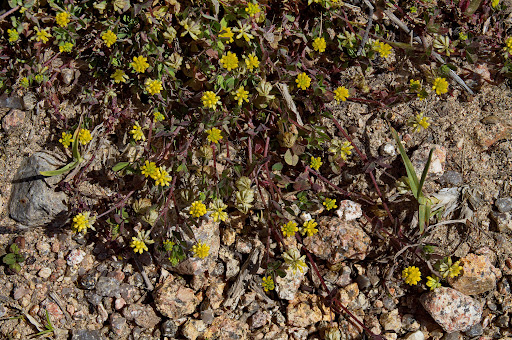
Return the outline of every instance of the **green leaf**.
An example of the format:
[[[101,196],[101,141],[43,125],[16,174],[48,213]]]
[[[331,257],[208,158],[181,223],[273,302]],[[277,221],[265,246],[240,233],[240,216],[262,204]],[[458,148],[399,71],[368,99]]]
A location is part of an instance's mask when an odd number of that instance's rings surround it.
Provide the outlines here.
[[[289,165],[295,166],[298,162],[299,158],[297,155],[292,154],[292,153],[289,148],[284,155],[285,162]]]
[[[434,149],[431,149],[428,157],[427,162],[423,170],[421,179],[419,183],[418,190],[421,192],[423,185],[427,176],[433,154]]]
[[[115,172],[117,172],[127,167],[130,163],[131,162],[121,162],[117,163],[117,164],[113,166],[112,170]]]
[[[79,163],[79,162],[80,161],[76,160],[71,163],[70,163],[63,167],[57,170],[51,171],[40,171],[40,174],[44,176],[49,177],[60,175],[75,168]]]
[[[414,197],[418,199],[420,196],[421,191],[419,189],[419,181],[411,161],[407,155],[405,150],[400,140],[396,131],[392,127],[391,129],[392,135],[396,142],[403,161],[406,168],[407,173],[409,180],[409,184]]]
[[[283,278],[287,275],[286,274],[283,270],[278,269],[280,270],[276,270],[276,275],[277,275],[282,278]]]
[[[2,262],[7,265],[12,265],[16,263],[16,255],[12,253],[9,253],[4,256]]]
[[[82,160],[80,155],[78,145],[79,147],[79,137],[78,139],[80,128],[80,123],[73,135],[73,140],[74,140],[72,144],[72,154],[74,158],[80,162]]]
[[[272,166],[272,170],[277,171],[278,171],[282,170],[283,166],[283,164],[281,163],[277,163]]]
[[[14,244],[11,244],[10,248],[10,252],[16,254],[18,254],[19,250],[19,248],[17,244],[16,243],[12,243]]]
[[[21,271],[21,267],[18,263],[14,263],[14,264],[9,265],[9,268],[17,273],[19,273]]]
[[[226,79],[224,83],[225,85],[225,89],[226,91],[230,91],[233,90],[234,86],[235,80],[233,77],[229,77],[231,78]]]

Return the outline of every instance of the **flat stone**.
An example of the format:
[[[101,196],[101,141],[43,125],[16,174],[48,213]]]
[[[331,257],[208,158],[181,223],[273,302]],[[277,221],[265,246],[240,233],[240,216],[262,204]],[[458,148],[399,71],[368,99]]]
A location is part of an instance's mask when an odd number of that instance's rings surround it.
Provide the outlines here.
[[[280,299],[288,300],[292,300],[294,299],[299,288],[306,275],[308,268],[304,268],[303,273],[298,270],[294,272],[289,268],[285,269],[286,276],[284,277],[276,276],[275,281],[275,289]]]
[[[46,177],[40,175],[40,171],[54,170],[61,166],[61,162],[51,155],[45,152],[37,152],[23,162],[14,178],[14,182],[9,209],[11,218],[26,226],[41,226],[55,220],[59,217],[65,218],[64,214],[67,210],[67,206],[65,203],[67,196],[62,192],[56,192],[55,187],[62,176]]]
[[[178,319],[194,312],[200,301],[194,294],[192,289],[184,287],[185,283],[184,280],[180,280],[171,275],[168,276],[163,283],[156,287],[154,293],[155,304],[159,312],[165,316],[172,319]]]
[[[512,210],[512,198],[508,197],[504,198],[498,198],[495,203],[496,206],[501,213],[506,213]]]
[[[182,327],[181,331],[184,337],[188,340],[195,340],[205,331],[206,327],[205,323],[201,320],[193,319],[188,319]]]
[[[449,170],[444,173],[439,180],[441,184],[452,186],[456,187],[461,185],[463,183],[463,179],[462,175],[458,172]]]
[[[17,109],[12,109],[8,114],[3,117],[2,122],[2,127],[4,131],[8,134],[10,134],[19,129],[23,124],[25,120],[26,115],[24,111]]]
[[[152,306],[147,304],[132,304],[123,309],[122,313],[125,318],[130,321],[134,321],[137,325],[143,328],[151,329],[155,327],[161,320],[161,319],[155,312]]]
[[[38,272],[38,276],[44,279],[48,279],[50,276],[52,272],[51,268],[45,267]]]
[[[86,255],[85,251],[84,251],[80,249],[73,249],[68,255],[66,259],[68,265],[71,266],[76,266],[82,262]]]
[[[477,295],[495,289],[496,285],[496,277],[495,272],[497,269],[493,266],[488,258],[484,255],[477,255],[471,253],[460,259],[463,270],[461,274],[454,278],[449,278],[448,281],[451,286],[466,295]]]
[[[10,97],[6,94],[3,94],[0,98],[0,108],[21,109],[23,109],[23,103],[22,98],[16,96]]]
[[[120,289],[119,291],[120,282],[116,279],[112,277],[100,277],[97,282],[96,285],[96,293],[101,296],[106,297],[120,297]]]
[[[231,340],[247,340],[249,331],[247,323],[229,318],[226,314],[222,314],[214,319],[211,325],[210,325],[202,336],[202,338],[214,339]]]
[[[398,308],[393,310],[387,313],[383,313],[379,319],[380,323],[385,331],[391,331],[398,332],[402,327],[402,326],[401,318],[398,312]]]
[[[323,216],[318,219],[318,233],[312,236],[307,237],[303,240],[306,248],[320,258],[328,261],[332,264],[338,263],[346,259],[354,259],[363,260],[366,256],[371,240],[369,236],[363,231],[355,221],[346,221],[336,217]]]
[[[444,287],[440,287],[433,291],[422,295],[420,299],[423,306],[436,322],[448,333],[467,330],[480,321],[483,309],[481,304],[476,300],[452,288]]]
[[[100,333],[99,330],[73,330],[72,333],[72,340],[103,340],[103,338]]]
[[[322,304],[320,299],[317,295],[311,294],[307,294],[299,292],[294,300],[290,301],[287,307],[287,324],[291,326],[302,327],[307,327],[325,319],[329,319],[329,309]]]

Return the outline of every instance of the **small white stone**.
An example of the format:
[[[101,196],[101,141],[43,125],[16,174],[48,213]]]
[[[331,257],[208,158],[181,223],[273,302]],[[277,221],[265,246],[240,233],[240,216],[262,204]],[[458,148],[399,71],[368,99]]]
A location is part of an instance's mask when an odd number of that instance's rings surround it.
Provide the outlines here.
[[[305,222],[306,222],[312,219],[312,218],[311,214],[304,212],[300,215],[300,218]]]
[[[424,340],[425,338],[423,332],[422,332],[418,330],[419,331],[417,331],[413,333],[408,334],[405,338],[405,340]]]
[[[356,219],[361,217],[362,216],[362,212],[361,205],[355,202],[348,200],[344,200],[340,202],[339,207],[336,211],[338,217],[347,221],[355,220]]]
[[[79,249],[75,249],[71,251],[67,257],[67,262],[68,266],[75,266],[82,262],[85,257],[86,253],[83,250]]]
[[[49,278],[52,272],[52,270],[50,268],[46,267],[44,268],[43,268],[38,272],[38,276],[45,279]]]

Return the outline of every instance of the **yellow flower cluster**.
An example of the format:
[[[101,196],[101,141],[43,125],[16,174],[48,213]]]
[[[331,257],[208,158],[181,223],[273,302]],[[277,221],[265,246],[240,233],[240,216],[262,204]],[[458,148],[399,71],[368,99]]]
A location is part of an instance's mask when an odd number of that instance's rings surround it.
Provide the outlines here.
[[[265,292],[270,291],[268,290],[273,290],[275,287],[274,281],[271,276],[267,276],[262,278],[262,286]]]
[[[373,46],[373,50],[379,53],[381,57],[388,58],[391,53],[392,48],[390,45],[380,41],[376,41]]]
[[[512,37],[508,37],[505,41],[505,45],[504,49],[508,54],[512,54]]]
[[[124,71],[122,70],[117,69],[111,76],[115,83],[126,82],[128,79],[128,77]]]
[[[234,96],[235,100],[239,101],[238,102],[238,105],[241,106],[244,101],[246,102],[250,101],[248,99],[249,91],[244,90],[244,86],[241,86],[235,91]]]
[[[443,94],[448,92],[448,87],[449,85],[445,78],[441,78],[439,77],[435,79],[433,83],[432,89],[435,90],[436,94],[439,95]]]
[[[316,157],[311,156],[310,167],[313,169],[318,171],[321,166],[324,163],[321,161],[321,157],[314,158]]]
[[[89,143],[92,139],[92,137],[90,132],[88,129],[84,129],[82,128],[79,133],[78,136],[78,141],[83,145],[85,145]]]
[[[219,37],[227,39],[227,42],[230,43],[234,41],[233,36],[234,38],[234,34],[229,26],[220,31]]]
[[[223,56],[220,60],[221,66],[229,71],[230,71],[237,68],[239,63],[238,58],[233,52],[227,52],[227,54]]]
[[[74,143],[74,141],[73,137],[71,133],[63,132],[62,133],[62,138],[59,139],[59,142],[66,148],[68,148],[73,141]]]
[[[316,230],[316,226],[319,224],[313,219],[310,219],[303,224],[303,227],[301,231],[301,234],[304,235],[312,236],[319,232],[317,228]]]
[[[339,87],[334,91],[335,99],[338,102],[342,101],[346,101],[349,95],[349,90],[344,86],[340,86],[342,87]]]
[[[427,129],[428,128],[430,124],[428,121],[429,118],[423,116],[423,113],[418,113],[415,117],[410,119],[408,123],[414,130],[412,131],[416,132],[420,132],[423,127],[423,129]]]
[[[87,229],[92,229],[94,230],[93,224],[95,223],[95,218],[90,216],[91,213],[87,211],[88,212],[83,212],[76,215],[73,219],[72,229],[76,232],[82,232],[86,233]]]
[[[253,53],[250,54],[244,57],[245,63],[248,70],[252,72],[253,70],[259,68],[259,65],[260,63],[257,56]]]
[[[304,72],[298,75],[296,80],[297,86],[303,90],[305,90],[308,88],[309,88],[311,82],[311,78]]]
[[[59,26],[64,27],[66,27],[70,21],[69,16],[70,16],[69,13],[65,12],[61,12],[56,15],[56,22]]]
[[[74,47],[73,43],[69,42],[63,42],[59,43],[59,52],[63,53],[64,52],[68,52],[68,53],[72,51],[73,45]]]
[[[147,92],[152,95],[158,94],[163,90],[162,81],[160,80],[146,79],[145,83],[146,89]]]
[[[259,6],[259,4],[250,2],[247,3],[247,8],[244,10],[252,17],[253,17],[257,14],[261,12],[261,10]]]
[[[194,201],[191,205],[189,212],[190,215],[196,218],[204,216],[207,212],[206,206],[200,201]]]
[[[313,45],[314,50],[319,52],[321,53],[325,52],[326,46],[326,42],[324,38],[323,37],[319,37],[315,39],[312,45]]]
[[[135,141],[145,140],[145,136],[143,132],[141,127],[138,122],[135,122],[135,124],[130,132],[131,133]]]
[[[207,136],[207,140],[211,143],[213,143],[218,144],[221,139],[223,138],[221,134],[221,130],[215,127],[205,131],[208,135]]]
[[[210,247],[204,243],[200,241],[198,241],[192,248],[192,250],[195,256],[202,259],[207,257],[209,253]]]
[[[36,33],[36,41],[43,41],[41,42],[46,43],[48,42],[51,35],[48,31],[49,30],[48,28],[41,30],[40,31],[38,27],[35,27]]]
[[[409,266],[402,271],[402,277],[404,280],[406,284],[413,285],[417,285],[417,284],[421,279],[421,273],[419,269],[417,267],[413,266]]]
[[[117,35],[110,30],[107,30],[107,31],[103,33],[101,38],[102,38],[107,47],[111,48],[110,47],[117,41]]]
[[[336,201],[336,199],[334,199],[326,198],[323,204],[326,208],[327,211],[337,208]]]
[[[140,231],[138,232],[136,237],[132,237],[132,242],[130,243],[130,247],[132,247],[134,252],[142,254],[144,251],[148,251],[148,245],[152,244],[155,242],[154,241],[150,239],[150,230],[146,231]]]
[[[294,236],[297,231],[299,230],[296,223],[292,221],[290,221],[280,227],[285,237],[289,237]]]
[[[220,105],[220,97],[217,96],[214,92],[210,91],[205,91],[201,99],[202,99],[203,105],[207,108],[211,108],[216,109],[216,107],[219,103]]]
[[[147,58],[143,56],[139,56],[137,57],[133,57],[133,62],[129,65],[138,73],[144,73],[149,66],[149,65],[147,62]]]
[[[434,275],[433,277],[428,276],[426,285],[431,288],[430,289],[430,290],[434,290],[440,287],[441,287],[440,278]]]
[[[164,167],[157,167],[155,162],[150,162],[146,160],[144,165],[140,167],[141,172],[146,178],[150,177],[155,180],[155,184],[164,187],[169,185],[172,178]]]

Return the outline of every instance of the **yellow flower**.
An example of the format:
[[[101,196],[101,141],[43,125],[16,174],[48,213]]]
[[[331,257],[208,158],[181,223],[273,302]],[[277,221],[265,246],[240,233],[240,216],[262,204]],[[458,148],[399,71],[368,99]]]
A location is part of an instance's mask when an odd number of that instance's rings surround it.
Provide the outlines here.
[[[268,290],[272,290],[276,287],[275,286],[274,282],[271,276],[267,276],[262,278],[262,286],[265,292],[270,291]]]
[[[238,34],[235,39],[239,39],[243,38],[248,42],[255,37],[250,33],[251,29],[251,25],[247,24],[242,24],[239,20],[238,25],[239,23],[239,28],[233,28],[233,32],[238,33]]]
[[[311,82],[311,78],[304,72],[298,75],[296,80],[297,86],[303,90],[305,90],[309,87]]]
[[[155,180],[155,184],[164,187],[169,185],[172,178],[168,173],[163,167],[160,167],[158,173],[157,177]]]
[[[338,102],[341,101],[346,101],[349,95],[349,90],[344,86],[340,86],[342,87],[338,87],[334,92],[336,101]]]
[[[36,41],[43,41],[41,42],[46,43],[48,42],[51,35],[48,31],[49,30],[48,28],[41,30],[40,31],[38,27],[35,27],[36,33]]]
[[[95,218],[90,216],[91,213],[87,211],[88,212],[83,212],[76,215],[73,219],[72,229],[76,232],[87,232],[87,228],[94,230],[93,224],[95,223]]]
[[[156,180],[160,175],[159,173],[160,171],[158,167],[157,169],[155,162],[150,162],[147,160],[146,160],[144,165],[141,166],[141,172],[146,178],[149,176],[154,179]]]
[[[145,83],[146,89],[147,92],[152,95],[159,94],[163,88],[162,83],[160,80],[146,79]]]
[[[421,85],[420,80],[415,80],[411,79],[410,82],[410,90],[413,92],[419,92],[421,89]]]
[[[411,266],[406,268],[402,271],[402,277],[404,280],[406,284],[413,285],[417,285],[417,284],[421,279],[421,274],[420,270],[416,267],[415,266]]]
[[[145,251],[149,251],[147,246],[155,242],[149,238],[150,236],[150,230],[147,231],[140,231],[138,232],[136,237],[132,237],[132,242],[130,243],[130,247],[132,247],[134,252],[142,254]]]
[[[312,156],[311,157],[310,167],[315,170],[319,170],[319,169],[323,163],[321,160],[321,157],[318,157],[316,158]]]
[[[81,129],[78,135],[78,139],[81,144],[84,145],[88,144],[92,139],[92,137],[90,131],[87,129]]]
[[[203,95],[201,99],[202,99],[203,105],[207,108],[211,108],[215,109],[218,104],[220,104],[220,97],[217,96],[214,92],[210,91],[206,91]]]
[[[18,40],[19,39],[19,35],[17,31],[18,30],[12,29],[8,29],[7,31],[9,36],[9,40],[10,42],[14,42]]]
[[[391,53],[392,47],[388,44],[383,42],[377,41],[373,44],[373,50],[374,50],[379,53],[381,57],[387,58]]]
[[[25,88],[28,88],[30,86],[30,82],[28,78],[26,77],[24,77],[20,79],[20,85]]]
[[[445,78],[441,78],[439,77],[435,79],[433,84],[432,89],[435,90],[437,95],[440,95],[448,92],[448,83]]]
[[[327,211],[334,209],[338,207],[336,204],[336,199],[334,199],[326,198],[323,204],[325,206]]]
[[[302,227],[301,234],[303,235],[307,234],[308,236],[312,236],[318,232],[318,228],[317,230],[316,227],[318,224],[314,219],[310,219],[303,224],[303,229]]]
[[[130,65],[135,71],[136,72],[140,73],[144,73],[145,71],[149,66],[149,64],[147,62],[147,58],[142,56],[138,56],[140,57],[133,57],[133,61]]]
[[[499,2],[499,0],[492,0],[491,3],[492,8],[496,8],[498,6]]]
[[[194,252],[195,257],[201,258],[205,258],[208,256],[210,248],[209,246],[205,244],[200,241],[198,241],[192,248],[193,254]]]
[[[351,155],[351,151],[353,147],[350,142],[346,141],[345,142],[341,142],[341,140],[337,139],[331,141],[331,145],[328,150],[330,152],[335,154],[335,156],[340,158],[345,161],[347,160],[347,155]]]
[[[174,245],[175,245],[175,242],[174,242],[170,240],[167,240],[163,242],[164,250],[166,251],[170,251],[172,250]]]
[[[187,34],[188,34],[195,40],[196,40],[200,37],[198,37],[201,33],[201,28],[199,23],[193,21],[189,18],[184,19],[186,20],[180,21],[180,25],[184,28],[185,31],[181,34],[181,37],[183,37]]]
[[[285,237],[290,237],[295,235],[295,234],[298,230],[297,223],[293,222],[294,221],[290,221],[280,227]]]
[[[284,257],[285,262],[292,271],[294,273],[298,270],[302,273],[304,268],[308,268],[307,267],[305,263],[305,259],[306,255],[300,256],[300,252],[295,248],[293,248],[283,254],[283,259]]]
[[[227,208],[227,205],[223,203],[224,202],[220,199],[216,199],[211,202],[209,206],[209,210],[214,221],[215,222],[221,221],[225,222],[228,218],[228,214],[223,210]]]
[[[73,45],[74,47],[73,43],[69,42],[63,42],[59,43],[59,50],[61,53],[64,52],[68,52],[68,53],[72,51]]]
[[[460,266],[460,261],[458,261],[452,264],[452,260],[449,256],[445,261],[441,263],[439,271],[444,279],[448,276],[451,278],[453,278],[459,275],[462,269],[462,266]]]
[[[111,76],[115,83],[125,82],[128,80],[128,76],[126,74],[123,70],[116,69],[116,70]]]
[[[107,47],[111,47],[117,40],[117,35],[110,30],[107,30],[107,31],[103,33],[101,38],[102,38]]]
[[[135,122],[135,124],[130,132],[131,133],[135,141],[145,140],[145,136],[143,132],[141,127],[138,122]]]
[[[68,148],[73,141],[74,143],[74,141],[73,137],[71,133],[63,132],[62,133],[62,138],[58,141],[66,148]]]
[[[261,10],[259,6],[259,4],[255,3],[248,2],[247,7],[245,10],[251,17],[253,17],[257,14],[261,12]]]
[[[440,287],[441,287],[440,278],[434,275],[434,277],[430,277],[429,275],[427,278],[427,282],[426,284],[429,288],[430,286],[430,290],[434,290]]]
[[[244,57],[245,63],[248,70],[252,72],[254,68],[259,68],[259,65],[260,63],[257,56],[253,53],[250,54]]]
[[[312,44],[315,51],[317,51],[321,53],[325,52],[326,46],[326,42],[324,38],[322,37],[317,37]]]
[[[56,22],[59,26],[64,27],[66,27],[70,21],[69,17],[69,13],[65,12],[61,12],[56,15]]]
[[[234,38],[234,34],[232,31],[230,27],[225,27],[227,28],[222,29],[220,33],[219,32],[219,37],[227,39],[227,42],[230,43],[234,41],[233,36]]]
[[[242,105],[243,101],[248,102],[248,96],[249,92],[244,90],[244,86],[240,86],[233,96],[235,96],[235,100],[237,100],[239,106]]]
[[[504,50],[510,54],[512,54],[512,37],[508,37],[505,41],[506,46],[505,46]]]
[[[196,218],[203,216],[207,213],[206,206],[200,201],[194,201],[191,205],[189,212],[190,215]]]
[[[237,55],[231,52],[227,52],[227,54],[223,56],[220,60],[220,62],[223,68],[225,68],[229,71],[238,67],[238,60]]]
[[[212,128],[206,131],[207,135],[208,133],[207,140],[212,143],[218,144],[221,139],[223,138],[221,134],[221,130],[215,127]]]
[[[415,132],[419,132],[423,127],[423,129],[427,129],[429,127],[430,123],[429,124],[427,120],[430,118],[423,116],[423,113],[419,113],[413,118],[409,119],[408,124],[409,126],[413,127],[414,131]]]
[[[155,110],[154,115],[153,121],[155,122],[159,122],[164,120],[165,118],[165,117],[161,112],[157,111],[156,112]]]

